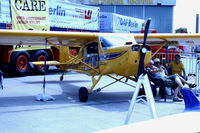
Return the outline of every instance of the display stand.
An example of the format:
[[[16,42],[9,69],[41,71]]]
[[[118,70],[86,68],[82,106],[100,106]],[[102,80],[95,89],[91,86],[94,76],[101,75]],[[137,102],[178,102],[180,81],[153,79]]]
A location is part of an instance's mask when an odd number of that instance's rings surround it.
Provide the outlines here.
[[[137,98],[140,88],[142,84],[144,85],[144,89],[146,96],[149,107],[152,117],[153,118],[157,118],[157,115],[155,107],[155,103],[153,95],[151,89],[150,83],[147,75],[145,74],[143,74],[139,76],[135,91],[133,94],[131,102],[129,108],[125,121],[124,125],[125,123],[125,125],[128,124],[130,118],[133,111],[133,109],[135,105],[136,101],[137,103]]]
[[[44,74],[43,85],[43,89],[42,87],[43,93],[41,94],[39,94],[34,98],[38,101],[51,101],[56,99],[50,95],[46,94],[45,90],[46,82],[46,66],[47,68],[46,59],[47,58],[45,53],[44,64],[44,70],[45,70]],[[48,41],[46,39],[45,48],[46,49],[47,49],[47,45]]]
[[[35,98],[37,101],[50,101],[55,100],[55,98],[48,94],[46,94],[45,89],[46,81],[45,80],[45,76],[44,74],[43,86],[42,90],[43,92],[42,93],[37,95]]]

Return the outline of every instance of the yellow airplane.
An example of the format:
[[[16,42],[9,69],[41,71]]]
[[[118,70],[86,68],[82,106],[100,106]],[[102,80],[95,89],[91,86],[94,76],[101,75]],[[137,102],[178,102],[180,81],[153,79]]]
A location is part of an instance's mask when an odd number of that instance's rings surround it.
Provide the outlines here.
[[[149,62],[152,56],[149,45],[146,45],[146,40],[152,45],[159,45],[162,47],[165,45],[180,44],[181,39],[185,44],[191,43],[200,44],[194,41],[200,41],[200,35],[180,34],[152,34],[147,36],[147,32],[144,34],[135,34],[113,33],[94,33],[72,32],[65,32],[43,31],[22,31],[4,30],[0,30],[0,45],[15,45],[19,44],[26,45],[50,45],[58,49],[59,49],[59,61],[51,61],[33,62],[34,65],[60,65],[60,70],[72,70],[84,73],[92,76],[92,84],[91,88],[81,87],[79,90],[79,97],[80,101],[85,102],[88,100],[88,94],[90,94],[94,91],[100,91],[101,89],[93,90],[104,74],[111,78],[115,80],[115,81],[101,88],[104,88],[116,82],[121,82],[134,87],[134,86],[121,80],[127,78],[131,80],[136,81],[138,76],[142,73],[144,68]],[[75,49],[77,54],[71,55],[69,51],[72,49]],[[146,31],[148,31],[148,28],[150,21],[147,21]],[[120,78],[116,78],[113,74],[123,76]],[[135,38],[138,42],[142,42],[143,44],[136,43]],[[94,77],[98,75],[98,78]]]
[[[94,87],[99,81],[104,74],[116,80],[117,81],[121,81],[124,77],[129,77],[129,79],[136,80],[128,76],[136,76],[138,71],[138,66],[140,59],[140,50],[143,44],[137,44],[134,38],[133,34],[125,34],[103,33],[91,33],[63,32],[51,32],[17,31],[11,31],[0,30],[0,45],[14,45],[18,44],[31,45],[43,45],[47,44],[59,49],[59,61],[46,61],[46,65],[60,65],[60,70],[72,70],[90,75],[92,76],[93,86],[88,90],[84,87],[80,88],[80,101],[87,101],[88,94],[92,92]],[[147,65],[151,57],[150,47],[147,46],[147,51],[144,62],[145,66]],[[70,54],[70,49],[76,49],[78,54],[74,56]],[[34,65],[44,65],[44,61],[33,62]],[[123,76],[123,78],[118,79],[111,75],[109,75],[113,73],[117,75]],[[94,76],[99,76],[96,80]]]
[[[115,80],[115,82],[105,86],[108,86],[116,82],[121,82],[126,83],[121,80],[128,77],[131,80],[136,80],[136,76],[138,73],[139,64],[141,64],[140,68],[144,68],[148,63],[151,57],[150,47],[145,44],[137,44],[134,38],[133,34],[104,33],[92,33],[70,32],[54,32],[26,31],[0,30],[0,45],[18,45],[16,44],[25,45],[50,45],[55,48],[59,49],[59,61],[43,61],[31,62],[35,65],[59,65],[60,70],[72,70],[90,75],[92,76],[92,86],[88,89],[82,86],[79,91],[79,97],[80,101],[85,102],[88,100],[88,95],[92,92],[96,85],[104,74]],[[70,50],[76,50],[76,54],[71,56]],[[141,55],[140,49],[143,49],[143,60],[140,59]],[[110,74],[114,74],[122,76],[122,78],[117,78]],[[98,76],[97,80],[94,76]],[[147,24],[149,25],[150,19]],[[100,91],[99,89],[94,91]],[[129,85],[133,87],[133,85]],[[63,79],[63,77],[60,78]]]

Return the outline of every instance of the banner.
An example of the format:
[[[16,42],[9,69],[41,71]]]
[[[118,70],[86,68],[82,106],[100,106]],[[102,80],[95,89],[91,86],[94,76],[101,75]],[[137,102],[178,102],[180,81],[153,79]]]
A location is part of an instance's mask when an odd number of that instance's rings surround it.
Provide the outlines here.
[[[143,25],[144,27],[144,20],[132,17],[121,15],[113,13],[108,13],[102,12],[100,15],[100,30],[101,32],[105,32],[122,33],[136,33],[141,32]]]
[[[51,27],[55,27],[72,29],[85,30],[93,30],[98,31],[99,29],[99,12],[100,12],[98,7],[95,7],[77,4],[70,3],[62,0],[49,0],[49,7],[50,25]]]
[[[127,16],[125,16],[117,14],[113,14],[113,32],[120,32],[118,33],[122,32],[129,33],[133,33],[137,32],[136,33],[141,31],[145,21],[141,19],[131,17]]]
[[[16,30],[37,30],[48,31],[50,28],[49,20],[48,7],[48,0],[10,0],[11,5],[12,19],[12,28]]]

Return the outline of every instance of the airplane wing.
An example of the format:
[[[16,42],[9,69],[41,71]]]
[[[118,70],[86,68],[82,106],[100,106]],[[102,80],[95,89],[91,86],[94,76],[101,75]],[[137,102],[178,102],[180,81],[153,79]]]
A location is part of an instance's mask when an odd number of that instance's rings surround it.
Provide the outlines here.
[[[91,41],[96,39],[99,37],[95,34],[90,32],[86,33],[78,32],[63,32],[45,31],[28,31],[10,30],[0,30],[0,45],[38,45],[42,45],[44,46],[46,42],[46,40],[50,41],[56,45],[72,45],[70,44],[77,45],[82,45],[86,44]]]
[[[167,41],[168,43],[168,45],[200,45],[200,34],[178,34],[172,33],[164,34],[156,33],[154,34],[148,34],[148,38],[147,40],[148,44],[153,45],[160,45]],[[136,40],[136,42],[141,43],[143,40],[143,34],[134,34],[134,36]]]
[[[46,31],[30,31],[10,30],[0,30],[0,45],[20,45],[39,46],[44,46],[45,48],[45,44],[50,44],[54,46],[59,46],[63,45],[67,46],[68,45],[72,46],[72,45],[76,47],[77,46],[82,46],[86,45],[90,42],[95,41],[98,39],[98,35],[91,32],[90,33],[88,32],[66,32]],[[46,61],[46,65],[62,65],[67,63],[55,61]],[[32,62],[33,65],[44,65],[44,61],[38,61],[36,62]]]
[[[84,32],[66,32],[46,31],[29,31],[9,30],[0,30],[0,45],[17,45],[21,44],[26,45],[44,45],[46,41],[47,40],[53,42],[54,44],[61,45],[72,45],[70,44],[77,45],[83,45],[89,42],[98,38],[98,33]],[[160,34],[154,33],[156,34],[148,34],[148,37],[147,42],[151,44],[159,45],[166,41],[171,42],[170,44],[183,45],[200,45],[200,34],[171,34],[173,33],[165,34]],[[144,35],[142,34],[133,34],[133,35],[138,43],[142,43]]]

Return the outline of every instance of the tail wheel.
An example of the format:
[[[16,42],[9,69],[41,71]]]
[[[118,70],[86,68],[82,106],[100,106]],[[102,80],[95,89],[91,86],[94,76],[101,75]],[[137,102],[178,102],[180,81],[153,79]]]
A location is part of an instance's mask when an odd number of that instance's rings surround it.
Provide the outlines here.
[[[45,59],[46,56],[46,60],[49,60],[49,56],[47,52],[44,50],[40,50],[36,51],[33,55],[33,61],[44,61]],[[40,66],[35,66],[34,71],[35,69],[35,72],[39,73],[43,73],[48,70],[49,66],[44,67],[44,65],[38,65]]]
[[[12,73],[13,71],[15,75],[21,75],[19,76],[26,75],[29,73],[29,66],[28,62],[30,61],[30,56],[28,52],[24,51],[19,51],[21,52],[16,52],[12,55],[11,62],[11,67]]]
[[[88,93],[89,95],[88,90],[86,87],[81,87],[79,90],[79,100],[82,102],[87,102],[88,98]]]

